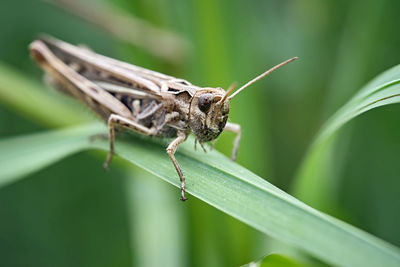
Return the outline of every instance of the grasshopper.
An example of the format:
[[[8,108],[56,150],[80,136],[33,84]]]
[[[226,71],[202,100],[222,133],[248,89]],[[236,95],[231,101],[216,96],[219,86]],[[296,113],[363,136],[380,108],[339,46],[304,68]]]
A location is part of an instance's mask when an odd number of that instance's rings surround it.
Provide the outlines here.
[[[187,81],[110,58],[93,52],[87,48],[73,45],[51,37],[44,37],[32,42],[29,46],[32,58],[44,69],[47,83],[64,93],[73,96],[85,104],[108,124],[109,152],[103,167],[107,169],[115,151],[114,142],[117,131],[126,129],[150,136],[174,138],[169,144],[166,151],[174,166],[180,179],[181,200],[185,202],[185,176],[175,157],[175,153],[179,145],[186,140],[191,131],[194,134],[197,142],[204,148],[203,144],[216,139],[223,130],[230,131],[236,134],[232,152],[232,160],[236,159],[241,133],[240,125],[228,122],[229,106],[229,101],[247,87],[282,66],[296,59],[296,57],[287,60],[266,71],[241,87],[233,93],[234,86],[230,86],[227,91],[221,88],[200,87],[193,85]]]

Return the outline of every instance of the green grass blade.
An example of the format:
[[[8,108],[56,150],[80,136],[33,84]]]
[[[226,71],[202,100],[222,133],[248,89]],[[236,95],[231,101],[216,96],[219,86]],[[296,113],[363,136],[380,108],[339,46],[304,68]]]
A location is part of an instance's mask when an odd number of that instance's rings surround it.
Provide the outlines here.
[[[355,117],[374,108],[389,104],[400,103],[400,64],[388,70],[377,77],[360,90],[353,98],[333,115],[324,125],[317,136],[315,143],[317,145],[327,139],[336,131],[346,123]]]
[[[386,105],[400,102],[400,64],[386,71],[378,76],[365,86],[347,103],[341,108],[324,124],[314,140],[300,167],[295,180],[294,194],[302,200],[316,208],[324,210],[329,210],[329,203],[334,203],[333,199],[333,176],[331,175],[335,166],[331,165],[330,157],[333,152],[335,135],[340,128],[352,119],[372,109]]]
[[[261,260],[256,262],[252,262],[241,267],[302,267],[303,265],[285,256],[278,254],[273,253],[267,256]]]
[[[347,224],[321,213],[290,196],[216,151],[206,153],[193,151],[193,139],[189,139],[180,149],[177,156],[187,178],[187,189],[189,193],[230,215],[264,233],[293,245],[329,263],[344,266],[398,266],[400,262],[400,251],[391,245]],[[79,150],[94,149],[108,150],[107,140],[89,141],[89,137],[100,132],[105,132],[105,127],[91,126],[83,127],[5,140],[0,143],[1,147],[0,152],[1,161],[0,172],[0,184],[12,181],[7,176],[22,177],[21,173],[14,169],[28,166],[31,170],[46,166],[45,161],[49,164],[62,157]],[[146,139],[140,138],[132,138],[125,140],[122,136],[116,144],[116,150],[118,155],[174,185],[179,187],[179,180],[171,162],[165,152],[165,147]],[[11,147],[5,144],[24,144],[17,147],[13,146],[12,160],[7,160]],[[180,194],[177,189],[177,201]],[[36,167],[31,166],[38,162]],[[34,158],[34,162],[28,163]]]
[[[103,129],[97,125],[93,125],[75,129],[42,133],[27,136],[7,138],[0,141],[0,187],[4,186],[45,167],[67,156],[82,150],[88,147],[88,139],[86,133],[92,131]]]
[[[134,167],[134,171],[129,171],[129,177],[134,177],[137,179],[129,179],[126,185],[128,200],[128,208],[132,250],[134,257],[134,262],[133,266],[162,266],[166,267],[189,266],[187,258],[189,245],[188,231],[186,231],[188,222],[185,218],[183,211],[184,206],[177,204],[175,194],[171,194],[171,187],[159,179],[154,179],[154,176],[144,171]],[[126,168],[130,170],[133,168]]]
[[[56,127],[78,124],[76,123],[88,122],[89,112],[76,101],[52,92],[46,89],[43,84],[40,84],[28,78],[23,74],[17,71],[12,68],[0,63],[0,102],[18,112],[23,116],[28,117],[41,124]]]

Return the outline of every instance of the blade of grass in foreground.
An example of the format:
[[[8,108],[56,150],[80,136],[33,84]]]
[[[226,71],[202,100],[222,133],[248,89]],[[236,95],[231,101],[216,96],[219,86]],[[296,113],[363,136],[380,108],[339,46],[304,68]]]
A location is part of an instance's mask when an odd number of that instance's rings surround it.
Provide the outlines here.
[[[400,64],[386,71],[378,76],[364,87],[346,104],[335,113],[323,126],[317,135],[309,149],[300,167],[295,181],[294,194],[302,200],[316,208],[324,210],[329,210],[329,203],[333,203],[333,193],[335,186],[332,186],[334,177],[332,175],[332,160],[329,158],[334,147],[335,135],[341,127],[354,118],[372,109],[382,106],[400,102]]]
[[[87,132],[100,132],[103,128],[96,124],[89,127],[79,128],[74,128],[60,131],[54,131],[18,137],[7,138],[0,141],[0,188],[17,180],[20,178],[39,170],[56,162],[76,152],[89,148]]]
[[[290,196],[216,151],[207,154],[193,151],[191,139],[177,152],[177,159],[180,163],[187,177],[187,189],[189,193],[262,232],[293,245],[331,264],[343,266],[400,266],[400,252],[397,248],[362,231],[340,221],[319,212]],[[89,137],[106,131],[104,126],[91,125],[77,128],[51,132],[0,141],[0,184],[5,184],[22,177],[28,172],[21,172],[21,165],[26,169],[27,163],[30,171],[36,170],[59,159],[79,150],[94,149],[108,150],[107,140],[89,141]],[[118,155],[150,172],[175,186],[179,186],[179,180],[173,167],[165,152],[165,148],[150,140],[141,138],[131,138],[127,140],[120,140],[116,144],[116,150]],[[179,193],[177,189],[177,202]]]
[[[241,266],[244,267],[300,267],[304,266],[285,256],[278,254],[270,254],[261,260],[256,262],[252,262],[248,264]]]

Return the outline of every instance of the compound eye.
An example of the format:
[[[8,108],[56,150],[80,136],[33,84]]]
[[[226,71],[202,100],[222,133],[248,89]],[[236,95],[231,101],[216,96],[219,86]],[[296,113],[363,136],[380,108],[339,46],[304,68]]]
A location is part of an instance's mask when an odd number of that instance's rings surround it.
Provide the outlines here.
[[[205,94],[201,96],[200,96],[198,100],[198,106],[201,111],[205,113],[207,113],[209,110],[210,109],[213,97],[212,94]]]

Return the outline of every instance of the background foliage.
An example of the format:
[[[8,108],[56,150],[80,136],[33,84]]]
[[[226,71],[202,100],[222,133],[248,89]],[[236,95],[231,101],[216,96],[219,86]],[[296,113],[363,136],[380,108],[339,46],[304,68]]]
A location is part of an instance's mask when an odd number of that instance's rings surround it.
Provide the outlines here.
[[[155,26],[175,32],[186,38],[191,45],[189,54],[183,51],[176,63],[170,63],[148,54],[142,49],[120,41],[78,18],[38,0],[3,0],[0,4],[0,64],[11,67],[31,79],[40,81],[42,73],[28,57],[27,46],[40,33],[44,32],[73,43],[82,43],[101,53],[186,79],[198,85],[228,87],[233,80],[241,84],[267,68],[289,57],[299,56],[300,60],[275,73],[236,98],[231,105],[231,120],[242,125],[243,137],[238,162],[288,192],[293,192],[298,170],[309,145],[324,121],[341,106],[363,85],[379,73],[400,62],[398,29],[400,22],[398,15],[400,4],[396,0],[369,1],[267,1],[211,0],[193,1],[177,0],[131,1],[125,0],[111,1],[126,12],[150,22]],[[104,154],[94,157],[87,153],[80,153],[0,190],[0,257],[4,266],[101,266],[158,265],[183,266],[228,266],[244,264],[272,252],[289,253],[290,249],[192,197],[183,205],[177,199],[177,189],[135,168],[123,171],[114,166],[108,174],[101,169]],[[390,105],[367,113],[354,120],[341,131],[330,154],[329,185],[331,189],[328,204],[318,205],[327,200],[318,193],[318,184],[306,184],[309,192],[295,192],[307,203],[373,234],[395,245],[400,246],[398,189],[400,185],[397,163],[400,142],[399,105]],[[62,115],[59,123],[38,121],[30,113],[18,111],[2,98],[0,109],[0,137],[8,137],[69,124],[68,115]],[[217,149],[229,154],[233,136],[225,133],[217,143]],[[30,104],[35,104],[34,96],[20,95]],[[79,106],[78,111],[90,118],[90,113]],[[57,102],[49,102],[49,112],[57,107]],[[99,3],[93,2],[91,6],[94,11]]]

